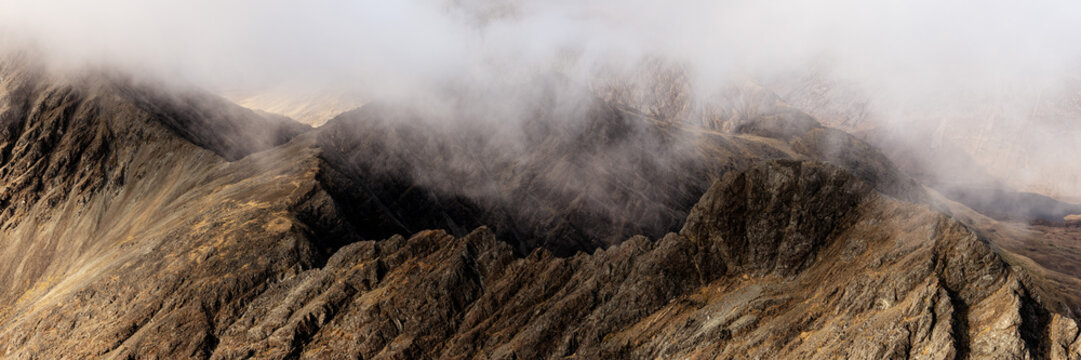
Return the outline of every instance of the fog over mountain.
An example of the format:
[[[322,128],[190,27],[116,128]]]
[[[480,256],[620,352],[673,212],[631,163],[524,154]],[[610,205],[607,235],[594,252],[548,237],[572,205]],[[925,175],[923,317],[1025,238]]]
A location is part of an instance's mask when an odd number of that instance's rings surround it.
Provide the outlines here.
[[[0,358],[397,359],[423,358],[494,359],[632,358],[1081,359],[1081,161],[1081,26],[1081,1],[755,1],[533,0],[269,1],[0,0]]]
[[[1075,154],[1080,117],[1078,81],[1081,73],[1080,4],[1072,1],[989,1],[975,5],[965,1],[893,1],[869,3],[856,1],[582,1],[324,1],[228,1],[155,2],[111,0],[97,2],[4,0],[0,21],[7,35],[33,43],[60,68],[105,64],[210,89],[253,104],[289,97],[281,89],[290,89],[298,99],[312,99],[314,94],[338,94],[324,107],[334,109],[385,99],[443,100],[460,85],[495,88],[484,100],[502,102],[492,96],[520,86],[535,74],[556,71],[584,84],[615,74],[635,78],[643,71],[641,62],[658,58],[686,73],[690,95],[703,101],[714,101],[718,92],[737,82],[784,83],[806,75],[844,84],[881,127],[908,140],[912,132],[972,140],[962,146],[971,155],[1010,159],[982,162],[1014,186],[1070,198],[1080,197],[1078,165],[1056,162],[1063,152]],[[304,117],[325,117],[307,101],[291,113]],[[289,113],[280,105],[266,104],[266,108]],[[927,142],[926,137],[916,137],[905,142]]]

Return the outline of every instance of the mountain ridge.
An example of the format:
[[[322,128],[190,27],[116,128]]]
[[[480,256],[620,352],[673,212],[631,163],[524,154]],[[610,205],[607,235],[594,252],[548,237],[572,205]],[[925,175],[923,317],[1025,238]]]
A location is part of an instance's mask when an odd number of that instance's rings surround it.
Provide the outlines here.
[[[731,123],[696,129],[662,123],[603,101],[590,103],[585,121],[566,128],[541,115],[535,144],[525,149],[539,161],[515,164],[493,156],[467,122],[462,133],[440,133],[406,120],[416,115],[392,105],[369,104],[314,130],[281,118],[268,118],[212,98],[120,83],[57,83],[18,66],[4,65],[0,107],[0,226],[0,337],[5,357],[106,358],[328,358],[360,355],[365,358],[468,357],[508,358],[700,356],[752,357],[770,355],[873,358],[933,355],[1071,358],[1079,355],[1074,304],[1043,301],[1041,279],[1008,262],[986,238],[951,217],[927,193],[869,145],[774,101],[755,111],[733,114]],[[672,135],[696,146],[682,162],[658,164],[645,157],[664,147]],[[560,181],[595,174],[583,164],[625,164],[613,174],[642,177],[593,176],[594,188]],[[862,320],[880,348],[866,346],[843,328]],[[599,195],[614,195],[611,208],[565,206]],[[473,195],[497,183],[510,200]],[[661,214],[657,223],[634,223],[650,214],[624,211],[644,208]],[[821,305],[816,311],[785,311],[807,302]],[[508,205],[525,203],[541,209],[516,213]],[[974,335],[985,329],[995,336],[992,344]],[[673,179],[648,178],[678,170]],[[252,139],[236,140],[254,125]],[[661,200],[642,191],[672,194]]]

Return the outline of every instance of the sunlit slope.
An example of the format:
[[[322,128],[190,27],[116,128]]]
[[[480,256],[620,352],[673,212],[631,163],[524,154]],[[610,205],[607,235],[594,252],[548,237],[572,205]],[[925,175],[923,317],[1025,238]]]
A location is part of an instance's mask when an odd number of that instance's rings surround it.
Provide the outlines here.
[[[871,146],[764,95],[761,109],[734,111],[721,122],[675,122],[602,100],[586,101],[583,118],[561,123],[560,111],[542,109],[524,128],[529,141],[510,148],[469,122],[453,130],[424,126],[423,114],[391,104],[371,104],[313,129],[279,117],[260,115],[196,91],[176,91],[98,73],[60,81],[23,64],[4,62],[0,110],[0,344],[5,358],[384,358],[741,357],[756,356],[886,358],[927,355],[1037,357],[1078,353],[1075,303],[1042,278],[1035,263],[1013,268],[985,237],[939,211],[945,209]]]

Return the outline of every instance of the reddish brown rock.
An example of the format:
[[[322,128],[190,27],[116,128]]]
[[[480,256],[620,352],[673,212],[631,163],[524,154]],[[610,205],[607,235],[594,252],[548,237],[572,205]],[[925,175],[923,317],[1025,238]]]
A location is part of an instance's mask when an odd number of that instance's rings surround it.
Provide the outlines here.
[[[488,153],[387,119],[400,114],[377,107],[345,116],[311,132],[280,118],[266,118],[203,95],[177,94],[106,76],[62,82],[4,58],[0,110],[0,353],[5,358],[583,358],[1079,358],[1077,305],[1058,293],[1040,266],[1000,250],[981,232],[941,212],[922,190],[866,144],[784,109],[741,120],[743,134],[656,124],[634,113],[599,102],[590,127],[554,130],[531,150],[542,160],[522,166],[523,173],[572,168],[578,176],[589,160],[615,161],[605,149],[621,149],[635,139],[661,139],[679,132],[694,142],[693,152],[677,164],[627,161],[625,173],[659,175],[680,171],[665,179],[598,177],[599,188],[569,187],[526,201],[539,184],[516,176],[498,177],[516,202],[535,211],[511,212],[506,203],[453,189],[487,178],[466,170],[441,185],[411,171],[440,163],[439,153],[451,148],[480,156]],[[573,204],[618,184],[614,205],[602,211]],[[515,166],[494,162],[490,168],[515,174]],[[264,129],[238,139],[254,123]],[[807,126],[781,129],[794,121]]]

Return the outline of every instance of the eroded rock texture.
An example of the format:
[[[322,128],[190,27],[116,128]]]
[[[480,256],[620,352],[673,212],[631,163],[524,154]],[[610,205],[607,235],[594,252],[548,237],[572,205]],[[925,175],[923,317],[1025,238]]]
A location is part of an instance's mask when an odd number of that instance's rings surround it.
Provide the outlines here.
[[[556,126],[557,113],[539,113],[534,140],[509,159],[491,155],[496,147],[466,133],[431,132],[399,118],[416,115],[391,107],[366,107],[313,130],[282,118],[262,116],[201,93],[168,92],[116,76],[60,81],[10,58],[0,61],[0,281],[0,356],[13,359],[156,358],[476,358],[481,359],[588,358],[1080,358],[1076,307],[1038,265],[999,250],[983,233],[939,211],[943,207],[868,145],[778,103],[752,113],[733,113],[726,123],[703,127],[675,125],[599,99],[575,127]],[[646,156],[689,144],[662,163]],[[612,164],[605,173],[589,170],[597,163]]]
[[[986,242],[954,220],[923,207],[884,197],[836,167],[802,162],[767,162],[716,183],[696,207],[682,232],[653,241],[639,236],[606,250],[559,259],[543,249],[519,259],[485,227],[459,239],[440,232],[422,232],[412,237],[355,243],[339,250],[324,267],[301,273],[263,292],[224,334],[213,357],[390,358],[560,358],[571,355],[592,358],[654,358],[658,357],[727,358],[1067,358],[1079,356],[1075,322],[1055,313],[1052,317],[1026,286],[1026,273],[1003,262]],[[747,212],[723,206],[723,201],[753,203],[766,211]]]

